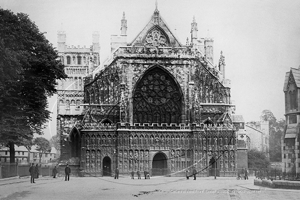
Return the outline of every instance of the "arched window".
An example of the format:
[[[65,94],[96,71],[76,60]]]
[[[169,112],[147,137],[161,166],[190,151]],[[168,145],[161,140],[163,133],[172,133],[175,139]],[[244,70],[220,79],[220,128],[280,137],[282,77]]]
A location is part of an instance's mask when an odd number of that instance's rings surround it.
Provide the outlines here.
[[[70,107],[70,101],[68,100],[66,100],[66,108],[69,109]]]
[[[78,65],[81,65],[81,56],[77,56]]]
[[[71,104],[74,105],[75,104],[75,100],[71,100]]]
[[[60,102],[60,106],[61,105],[64,103],[63,100],[58,101]]]
[[[182,98],[182,94],[179,86],[168,72],[163,69],[159,67],[154,67],[146,72],[144,76],[137,82],[133,98],[133,119],[134,123],[180,123],[181,121]]]
[[[69,56],[67,56],[67,64],[71,64],[71,57]]]

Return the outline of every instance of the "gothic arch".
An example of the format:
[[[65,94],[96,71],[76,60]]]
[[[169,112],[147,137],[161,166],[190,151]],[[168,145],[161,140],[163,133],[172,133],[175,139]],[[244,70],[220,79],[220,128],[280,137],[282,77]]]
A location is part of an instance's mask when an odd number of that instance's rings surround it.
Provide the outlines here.
[[[71,156],[72,157],[80,157],[81,149],[81,138],[79,130],[75,127],[71,130],[69,137],[70,138]]]
[[[146,70],[141,78],[137,82],[134,89],[133,94],[133,122],[136,123],[177,123],[181,123],[181,117],[183,102],[183,97],[180,85],[178,83],[174,77],[166,70],[162,67],[156,65]]]

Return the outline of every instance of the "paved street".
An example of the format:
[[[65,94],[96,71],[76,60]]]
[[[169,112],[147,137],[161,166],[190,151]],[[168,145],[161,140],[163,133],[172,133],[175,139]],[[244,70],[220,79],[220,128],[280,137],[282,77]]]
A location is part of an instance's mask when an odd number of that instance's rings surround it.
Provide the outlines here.
[[[295,190],[272,189],[255,186],[253,184],[253,177],[248,180],[237,180],[232,177],[217,177],[217,181],[212,177],[199,178],[195,181],[192,179],[188,180],[180,177],[153,177],[149,180],[141,179],[142,180],[135,179],[133,180],[128,177],[121,177],[117,180],[110,177],[71,177],[69,182],[64,181],[62,176],[55,179],[48,177],[43,177],[36,180],[36,184],[31,184],[29,178],[6,180],[0,180],[0,196],[1,200],[24,199],[32,200],[51,199],[81,199],[141,199],[179,199],[245,199],[249,200],[254,199],[256,200],[261,199],[299,199],[300,191]]]

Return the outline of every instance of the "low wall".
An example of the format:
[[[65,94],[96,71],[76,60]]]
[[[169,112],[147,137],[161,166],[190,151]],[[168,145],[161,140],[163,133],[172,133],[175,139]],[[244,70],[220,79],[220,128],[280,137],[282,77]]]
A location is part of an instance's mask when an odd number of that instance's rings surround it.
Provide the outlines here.
[[[273,180],[273,181],[265,179],[255,179],[254,181],[254,185],[256,185],[266,187],[274,188],[291,189],[300,189],[300,181],[293,181],[277,180]]]

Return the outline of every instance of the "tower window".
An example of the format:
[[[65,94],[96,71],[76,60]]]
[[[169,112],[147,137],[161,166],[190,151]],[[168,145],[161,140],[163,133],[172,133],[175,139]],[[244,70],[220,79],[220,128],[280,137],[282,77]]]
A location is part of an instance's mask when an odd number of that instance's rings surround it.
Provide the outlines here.
[[[71,57],[69,56],[67,56],[67,64],[71,64]]]
[[[79,56],[77,57],[78,65],[81,65],[81,56]]]

